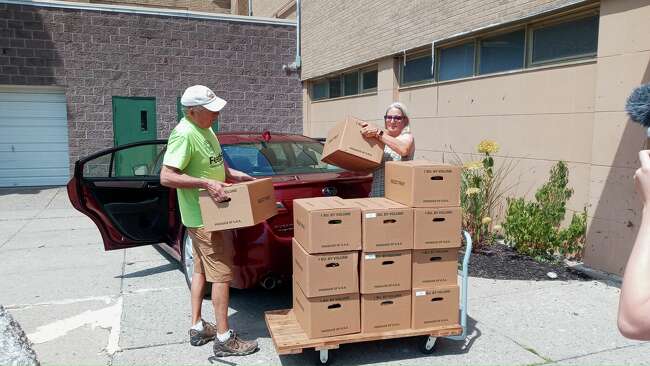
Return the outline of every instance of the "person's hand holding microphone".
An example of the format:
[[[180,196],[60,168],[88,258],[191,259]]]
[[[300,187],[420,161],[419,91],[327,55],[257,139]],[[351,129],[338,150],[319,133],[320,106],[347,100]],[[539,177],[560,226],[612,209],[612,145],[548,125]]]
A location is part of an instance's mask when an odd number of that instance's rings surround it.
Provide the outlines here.
[[[637,193],[640,195],[641,203],[642,201],[644,211],[650,208],[650,150],[643,150],[638,153],[641,167],[637,169],[634,175],[634,179]]]

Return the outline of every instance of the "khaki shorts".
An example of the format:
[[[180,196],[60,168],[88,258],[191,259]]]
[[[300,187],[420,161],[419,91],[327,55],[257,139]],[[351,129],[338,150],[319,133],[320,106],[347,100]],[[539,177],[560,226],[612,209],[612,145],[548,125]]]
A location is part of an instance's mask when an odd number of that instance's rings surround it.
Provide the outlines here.
[[[222,232],[218,231],[212,232],[205,231],[204,228],[187,228],[189,234],[192,239],[193,250],[194,270],[195,273],[205,274],[207,281],[216,283],[231,282],[233,277],[231,268],[232,262],[232,253],[225,247],[225,243]]]

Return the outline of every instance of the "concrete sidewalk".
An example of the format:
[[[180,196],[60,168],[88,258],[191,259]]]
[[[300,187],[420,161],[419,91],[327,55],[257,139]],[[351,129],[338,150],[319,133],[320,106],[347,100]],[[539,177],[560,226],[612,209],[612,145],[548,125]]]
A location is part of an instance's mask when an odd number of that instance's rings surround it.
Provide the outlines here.
[[[43,364],[125,365],[210,364],[211,346],[196,348],[189,346],[187,335],[189,323],[189,294],[179,267],[151,246],[105,253],[99,233],[92,222],[71,207],[64,188],[40,190],[0,190],[0,302],[24,328]],[[483,364],[518,365],[541,364],[580,365],[649,364],[650,344],[623,339],[615,328],[619,289],[598,281],[506,281],[471,277],[469,291],[469,336],[465,342],[438,339],[436,353],[426,356],[417,351],[418,339],[401,339],[346,345],[330,353],[335,364]],[[271,364],[298,365],[313,361],[316,352],[277,357],[263,320],[263,311],[291,307],[290,293],[286,290],[270,292],[260,290],[232,291],[231,323],[244,337],[259,337],[261,351],[253,355],[211,361],[217,364]],[[207,300],[203,305],[206,318],[211,319],[210,304]]]

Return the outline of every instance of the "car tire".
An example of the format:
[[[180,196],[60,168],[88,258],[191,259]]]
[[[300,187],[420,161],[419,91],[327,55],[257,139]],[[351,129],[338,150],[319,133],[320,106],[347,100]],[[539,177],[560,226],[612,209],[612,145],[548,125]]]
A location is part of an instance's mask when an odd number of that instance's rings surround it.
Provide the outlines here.
[[[194,269],[193,257],[192,244],[192,240],[187,231],[187,230],[183,233],[183,238],[181,254],[181,259],[183,271],[188,288],[191,288],[192,276]]]
[[[194,274],[194,254],[192,250],[192,237],[188,233],[186,229],[184,234],[183,232],[183,248],[181,251],[181,258],[183,270],[183,275],[185,275],[185,283],[187,283],[187,288],[191,290],[192,288],[192,274]],[[212,293],[212,283],[206,281],[203,294],[203,298],[209,299]]]
[[[192,239],[186,230],[184,233],[181,253],[182,265],[184,275],[188,289],[191,289],[192,280],[192,276],[194,272],[194,265]],[[206,282],[204,297],[208,299],[211,295],[211,283]]]

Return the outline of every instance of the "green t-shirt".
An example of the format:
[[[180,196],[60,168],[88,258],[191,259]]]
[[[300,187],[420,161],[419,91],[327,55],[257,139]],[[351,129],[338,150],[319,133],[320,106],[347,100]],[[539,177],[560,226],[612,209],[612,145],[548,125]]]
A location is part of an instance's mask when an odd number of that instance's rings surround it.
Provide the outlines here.
[[[200,128],[184,117],[173,130],[168,140],[167,149],[164,157],[163,164],[180,170],[185,174],[193,177],[210,179],[220,181],[225,181],[225,167],[221,147],[213,131],[209,128]],[[198,188],[178,188],[177,193],[182,222],[187,227],[202,227],[203,225],[198,198]]]

